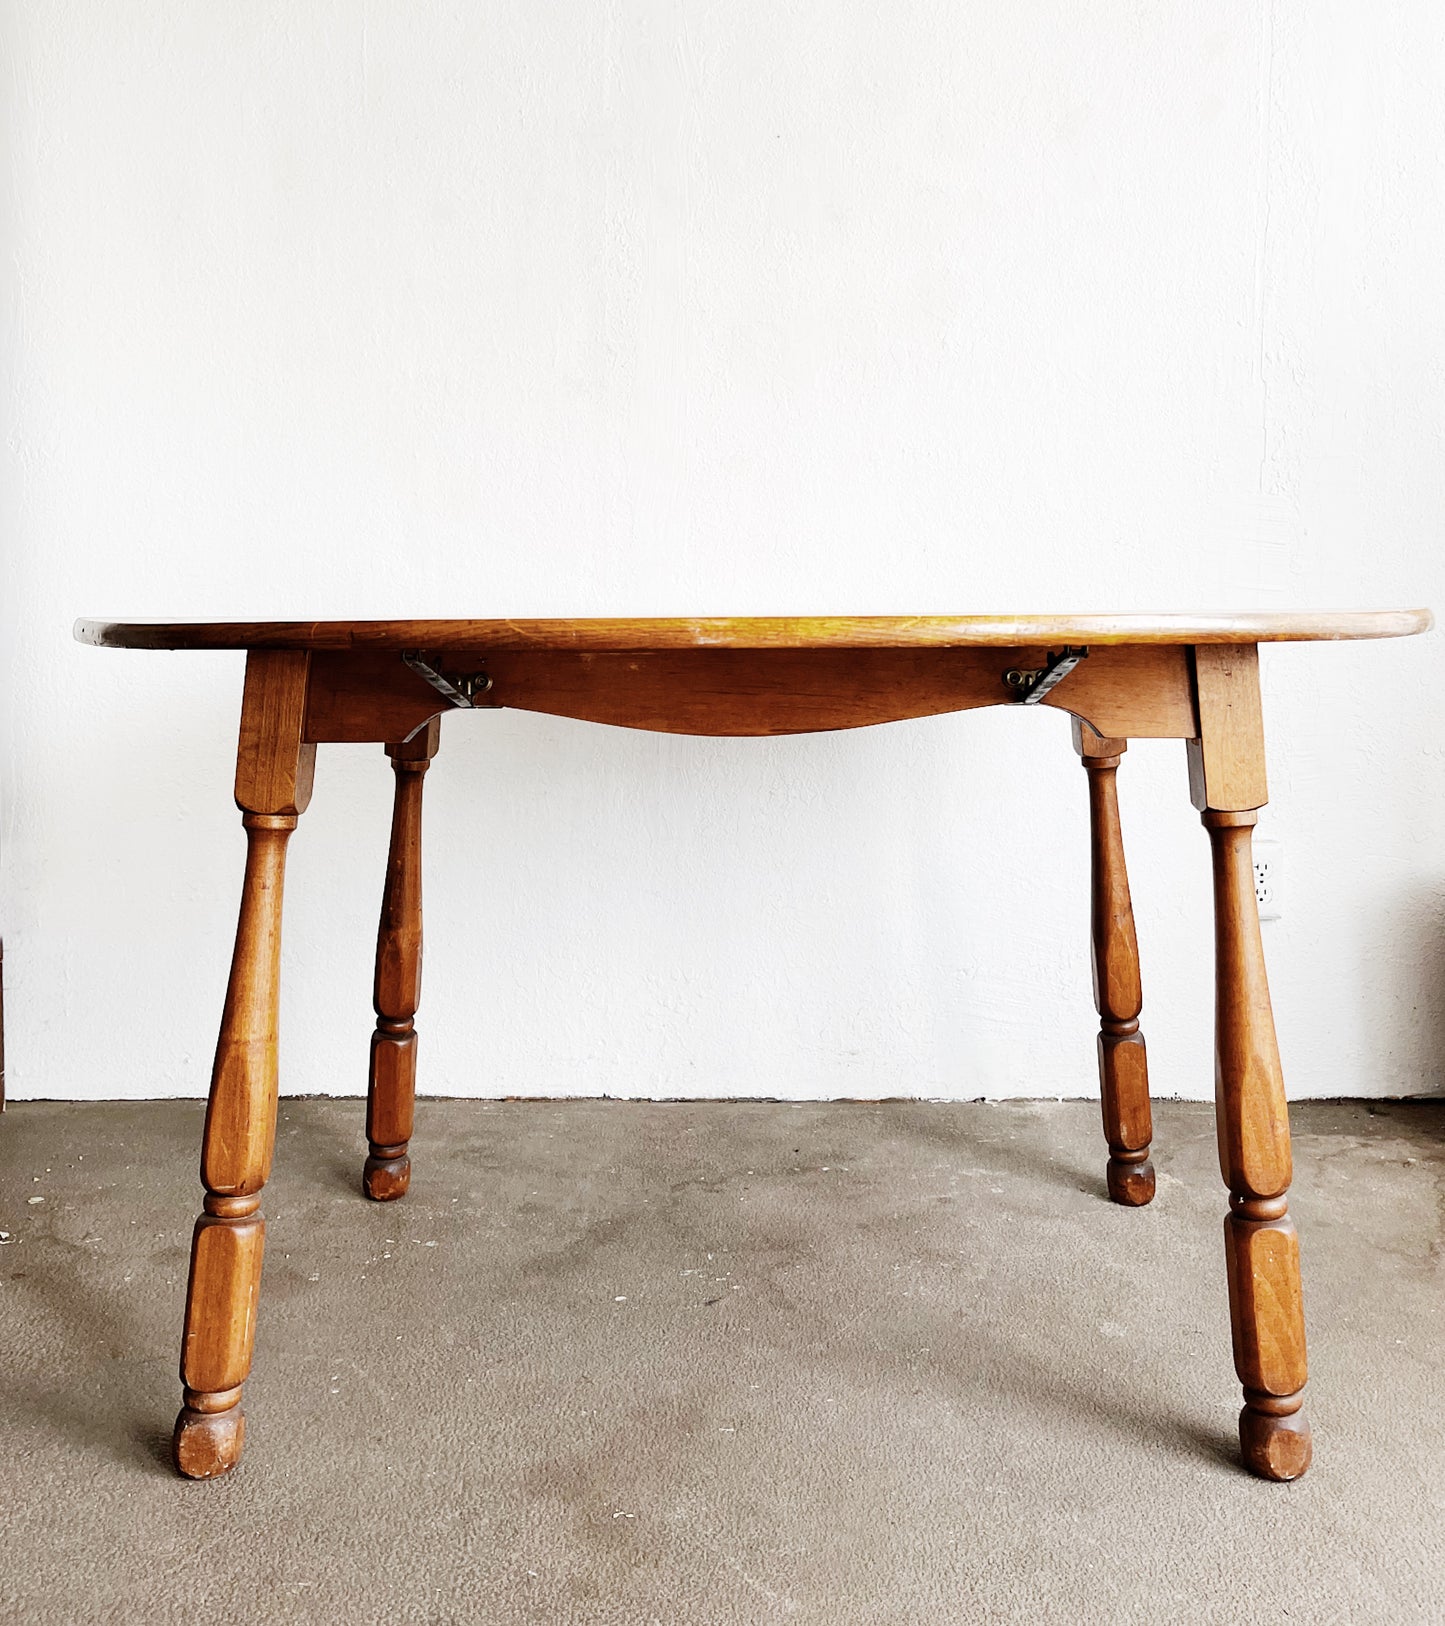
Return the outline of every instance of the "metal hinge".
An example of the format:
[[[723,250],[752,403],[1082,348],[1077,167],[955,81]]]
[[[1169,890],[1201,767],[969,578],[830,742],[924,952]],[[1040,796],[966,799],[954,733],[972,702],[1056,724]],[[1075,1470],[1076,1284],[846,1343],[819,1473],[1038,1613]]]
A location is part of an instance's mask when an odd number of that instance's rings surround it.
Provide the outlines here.
[[[447,698],[454,707],[469,709],[474,706],[477,698],[492,688],[492,679],[482,671],[453,679],[444,675],[422,651],[403,651],[402,660],[428,682],[434,689]]]
[[[1087,646],[1067,646],[1057,654],[1049,652],[1044,668],[1031,670],[1011,669],[1004,673],[1004,682],[1016,691],[1016,698],[1020,703],[1028,705],[1037,704],[1067,676],[1089,653]]]

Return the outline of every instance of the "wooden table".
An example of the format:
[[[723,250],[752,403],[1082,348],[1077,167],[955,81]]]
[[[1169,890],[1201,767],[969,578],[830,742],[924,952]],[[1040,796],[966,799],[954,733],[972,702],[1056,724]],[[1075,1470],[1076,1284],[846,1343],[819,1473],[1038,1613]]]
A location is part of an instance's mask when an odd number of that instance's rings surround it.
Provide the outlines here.
[[[378,1202],[401,1197],[409,1184],[421,946],[420,791],[446,713],[509,707],[643,729],[707,735],[772,735],[844,728],[987,706],[1041,704],[1067,710],[1088,781],[1092,864],[1092,941],[1108,1191],[1115,1203],[1146,1205],[1155,1191],[1138,957],[1115,792],[1115,774],[1130,737],[1185,740],[1191,793],[1212,842],[1216,960],[1216,1104],[1221,1169],[1230,1194],[1224,1231],[1235,1366],[1245,1394],[1239,1432],[1245,1465],[1267,1479],[1290,1480],[1306,1470],[1312,1447],[1302,1408],[1306,1366],[1296,1230],[1286,1210],[1291,1171],[1289,1128],[1255,902],[1250,831],[1267,796],[1257,646],[1261,642],[1377,638],[1424,632],[1432,623],[1428,611],[1186,616],[313,622],[146,625],[80,621],[76,637],[102,647],[246,650],[235,793],[248,839],[238,929],[210,1090],[202,1153],[203,1210],[194,1230],[181,1359],[183,1399],[172,1446],[180,1473],[205,1479],[235,1467],[243,1444],[242,1386],[251,1366],[264,1234],[259,1198],[271,1164],[276,1115],[279,953],[285,847],[310,799],[316,745],[336,741],[383,743],[397,776],[377,951],[363,1190]]]

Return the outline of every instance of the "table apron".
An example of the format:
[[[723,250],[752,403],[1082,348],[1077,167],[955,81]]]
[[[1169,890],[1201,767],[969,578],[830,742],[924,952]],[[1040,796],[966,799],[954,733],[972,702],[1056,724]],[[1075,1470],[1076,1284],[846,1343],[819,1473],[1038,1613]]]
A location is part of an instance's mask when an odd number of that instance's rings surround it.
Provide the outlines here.
[[[430,659],[459,688],[470,677],[486,685],[470,709],[515,708],[636,729],[707,736],[764,736],[834,730],[1020,702],[1004,676],[1011,670],[1038,670],[1053,652],[1041,646],[1010,648],[902,649],[719,649],[600,652],[449,650]],[[1079,716],[1103,736],[1192,739],[1198,733],[1190,650],[1186,646],[1139,645],[1094,648],[1040,703]],[[452,706],[397,652],[312,651],[304,737],[310,741],[400,741]]]

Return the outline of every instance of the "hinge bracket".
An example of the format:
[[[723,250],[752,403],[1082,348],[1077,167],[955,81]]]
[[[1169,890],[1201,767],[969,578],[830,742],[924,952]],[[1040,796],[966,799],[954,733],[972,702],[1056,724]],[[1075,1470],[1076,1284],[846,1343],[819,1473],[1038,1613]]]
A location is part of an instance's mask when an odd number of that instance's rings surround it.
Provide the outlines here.
[[[491,689],[492,679],[484,673],[479,672],[451,679],[433,663],[436,658],[419,651],[403,651],[402,660],[456,708],[471,709],[475,706],[476,698]]]
[[[1087,646],[1066,646],[1059,653],[1049,652],[1044,668],[1031,670],[1011,669],[1004,673],[1004,682],[1016,692],[1017,702],[1027,705],[1039,704],[1089,653]]]

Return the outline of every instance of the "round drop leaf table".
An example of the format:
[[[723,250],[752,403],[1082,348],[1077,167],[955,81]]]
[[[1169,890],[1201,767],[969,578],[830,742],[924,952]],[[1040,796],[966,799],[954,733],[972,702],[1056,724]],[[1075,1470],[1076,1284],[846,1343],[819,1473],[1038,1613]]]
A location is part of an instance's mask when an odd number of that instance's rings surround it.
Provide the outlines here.
[[[287,842],[310,798],[316,745],[340,741],[384,744],[397,780],[378,938],[363,1190],[378,1202],[402,1197],[409,1183],[421,955],[420,829],[422,778],[437,749],[442,715],[509,707],[637,728],[692,734],[754,736],[838,729],[994,705],[1050,705],[1072,714],[1074,746],[1088,775],[1092,882],[1092,940],[1108,1193],[1117,1204],[1147,1205],[1155,1190],[1139,967],[1114,777],[1130,737],[1186,741],[1191,795],[1209,833],[1213,859],[1216,963],[1216,1104],[1221,1171],[1230,1193],[1224,1240],[1236,1370],[1244,1392],[1239,1431],[1245,1465],[1267,1479],[1292,1480],[1308,1467],[1312,1447],[1302,1408],[1306,1363],[1296,1230],[1286,1208],[1291,1172],[1289,1126],[1262,951],[1251,852],[1251,828],[1267,798],[1257,644],[1390,637],[1427,631],[1428,611],[1399,611],[1193,616],[1122,616],[350,621],[190,624],[76,623],[76,638],[101,647],[246,650],[235,793],[248,839],[238,929],[211,1083],[202,1154],[203,1210],[194,1230],[181,1359],[183,1402],[173,1437],[176,1467],[202,1479],[234,1468],[243,1443],[242,1386],[251,1366],[264,1234],[259,1198],[271,1164],[277,1106],[277,1023],[282,886]]]

